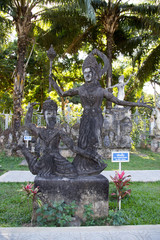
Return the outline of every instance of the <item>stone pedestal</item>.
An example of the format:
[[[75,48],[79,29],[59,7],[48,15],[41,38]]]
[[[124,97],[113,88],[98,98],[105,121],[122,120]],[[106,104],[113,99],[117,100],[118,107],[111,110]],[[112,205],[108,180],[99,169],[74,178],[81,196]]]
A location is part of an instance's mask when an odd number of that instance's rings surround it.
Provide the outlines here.
[[[73,179],[62,177],[64,178],[57,177],[51,178],[45,179],[47,178],[42,178],[37,176],[35,179],[35,187],[38,186],[40,187],[40,191],[44,194],[47,194],[47,198],[51,201],[65,201],[65,203],[70,203],[74,200],[76,202],[77,206],[76,216],[80,218],[81,219],[83,219],[84,205],[92,204],[92,208],[95,217],[101,217],[108,216],[108,203],[109,187],[109,183],[108,179],[101,175],[98,175],[94,176],[81,177],[73,178]]]

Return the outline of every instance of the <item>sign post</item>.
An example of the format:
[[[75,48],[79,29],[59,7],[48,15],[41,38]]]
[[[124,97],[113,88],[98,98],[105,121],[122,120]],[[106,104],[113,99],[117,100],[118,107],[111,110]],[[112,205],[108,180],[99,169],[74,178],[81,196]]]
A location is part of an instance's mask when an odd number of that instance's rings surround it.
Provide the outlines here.
[[[113,151],[112,154],[112,162],[119,162],[119,172],[121,172],[121,163],[124,162],[129,162],[129,160],[130,156],[128,151],[120,151],[122,152],[118,151],[120,152]]]
[[[24,141],[26,141],[26,145],[27,149],[29,145],[29,141],[33,140],[32,139],[32,136],[24,136]]]
[[[129,162],[130,156],[128,151],[121,151],[117,152],[119,151],[115,152],[117,151],[112,151],[112,162],[119,162],[119,173],[121,173],[121,163],[124,162]],[[121,208],[121,197],[119,200],[119,211]]]

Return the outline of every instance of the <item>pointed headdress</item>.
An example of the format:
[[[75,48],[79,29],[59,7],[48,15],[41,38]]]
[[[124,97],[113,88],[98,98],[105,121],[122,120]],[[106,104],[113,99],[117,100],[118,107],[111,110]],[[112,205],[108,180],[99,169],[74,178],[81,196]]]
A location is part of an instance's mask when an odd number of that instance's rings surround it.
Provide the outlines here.
[[[108,71],[110,65],[109,62],[108,58],[103,53],[96,49],[94,49],[87,57],[84,61],[82,66],[82,70],[84,74],[84,69],[89,68],[90,68],[94,69],[97,75],[99,80],[100,80],[101,76]],[[103,70],[101,64],[98,64],[98,63],[95,57],[94,56],[95,53],[97,55],[103,60],[104,64]]]
[[[57,112],[57,106],[56,102],[55,102],[49,98],[43,103],[43,112],[45,112],[45,110],[56,110]]]

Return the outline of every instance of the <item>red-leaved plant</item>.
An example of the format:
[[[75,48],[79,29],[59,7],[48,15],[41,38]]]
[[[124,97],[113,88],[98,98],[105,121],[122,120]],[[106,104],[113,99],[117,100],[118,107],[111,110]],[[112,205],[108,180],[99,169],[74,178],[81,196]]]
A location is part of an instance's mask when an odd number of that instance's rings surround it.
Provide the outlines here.
[[[29,197],[35,198],[35,197],[39,190],[39,187],[38,187],[34,189],[34,184],[28,183],[27,185],[22,187],[22,188],[26,193],[28,196]]]
[[[41,201],[37,198],[38,190],[39,192],[39,187],[34,188],[34,184],[29,183],[25,186],[22,186],[22,190],[26,193],[28,200],[31,199],[32,203],[32,216],[31,223],[32,225],[35,215],[36,203],[39,205],[41,205]]]
[[[132,178],[128,178],[132,176],[130,175],[125,176],[124,177],[125,173],[123,170],[122,173],[118,173],[116,170],[114,177],[110,176],[113,181],[114,185],[115,184],[117,192],[117,194],[115,193],[110,194],[113,195],[111,196],[117,195],[117,208],[119,203],[119,206],[119,211],[121,207],[120,204],[121,199],[125,197],[128,193],[129,196],[131,193],[131,189],[127,189],[126,191],[126,186],[127,188],[130,184],[129,183],[131,179]]]

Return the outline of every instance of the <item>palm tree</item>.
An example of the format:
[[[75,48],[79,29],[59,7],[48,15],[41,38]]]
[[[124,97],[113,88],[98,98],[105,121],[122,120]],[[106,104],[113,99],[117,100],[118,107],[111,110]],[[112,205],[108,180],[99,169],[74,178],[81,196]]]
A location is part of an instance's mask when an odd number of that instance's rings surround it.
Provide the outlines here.
[[[51,3],[55,3],[56,7],[61,3],[65,2],[64,0],[60,1],[56,0],[2,0],[0,3],[0,9],[6,14],[8,18],[12,18],[12,22],[15,26],[17,34],[17,62],[15,71],[14,76],[14,80],[13,103],[14,112],[13,117],[13,128],[15,132],[19,129],[21,122],[22,111],[21,104],[23,96],[23,92],[24,88],[27,63],[26,58],[27,51],[29,44],[34,42],[34,38],[33,29],[36,22],[39,16],[43,13],[42,9],[44,9],[45,4]],[[34,11],[38,11],[35,14]]]
[[[75,45],[78,45],[78,41],[82,41],[85,38],[93,31],[97,30],[96,26],[98,27],[98,31],[101,31],[101,34],[106,36],[107,41],[106,48],[106,52],[112,66],[113,51],[117,48],[123,53],[128,54],[133,57],[133,52],[135,55],[135,48],[145,43],[146,47],[151,43],[147,40],[153,36],[152,41],[154,40],[155,45],[157,45],[157,36],[159,36],[159,31],[160,27],[158,15],[159,11],[158,3],[154,5],[152,4],[144,4],[136,5],[124,3],[120,0],[110,0],[106,1],[98,0],[79,0],[79,2],[86,13],[86,15],[90,5],[94,8],[95,14],[89,15],[90,19],[92,17],[93,22],[95,22],[95,15],[96,17],[96,24],[95,26],[90,24],[84,33],[76,38],[68,49],[71,52]],[[113,76],[109,75],[106,81],[106,86],[110,86],[112,83],[112,77]],[[156,60],[158,63],[159,55],[159,48],[158,45],[154,52],[156,52]],[[139,69],[138,77],[142,76],[143,69],[146,63],[140,71]],[[153,66],[154,65],[155,61],[152,61]],[[154,59],[155,54],[152,54]],[[141,52],[142,54],[142,48],[140,48]],[[138,55],[140,52],[138,50]]]
[[[0,1],[0,6],[2,11],[6,14],[8,14],[8,17],[12,17],[12,21],[15,25],[17,34],[18,41],[17,42],[17,61],[14,80],[14,90],[13,95],[14,109],[13,122],[14,130],[18,130],[20,126],[21,120],[22,111],[21,104],[22,99],[25,80],[25,60],[27,48],[30,40],[29,35],[30,31],[31,33],[32,23],[32,18],[33,20],[34,16],[32,13],[33,8],[37,5],[39,1],[11,0]]]

